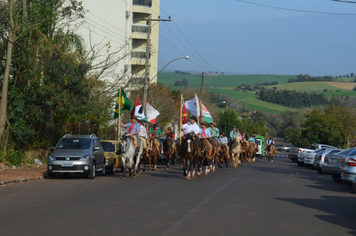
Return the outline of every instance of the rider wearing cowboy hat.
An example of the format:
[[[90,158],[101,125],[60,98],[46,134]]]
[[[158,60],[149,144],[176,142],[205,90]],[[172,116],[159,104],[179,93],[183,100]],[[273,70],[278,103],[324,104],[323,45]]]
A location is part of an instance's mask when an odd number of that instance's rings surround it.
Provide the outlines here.
[[[120,119],[120,123],[121,127],[128,128],[129,128],[128,132],[129,136],[136,136],[136,138],[138,145],[137,150],[139,150],[141,144],[139,136],[140,128],[140,126],[138,122],[137,121],[137,116],[133,116],[132,118],[131,116],[131,122],[129,123],[123,124],[121,120]]]
[[[210,130],[207,128],[207,123],[203,121],[201,124],[202,128],[200,130],[201,138],[210,138],[211,136]]]
[[[174,133],[172,131],[171,127],[168,127],[167,129],[166,136],[171,135],[171,136],[174,140],[175,136]]]
[[[151,136],[152,137],[154,137],[158,139],[158,138],[162,137],[162,133],[160,129],[159,129],[157,124],[154,124],[153,127],[154,128],[150,130],[149,133]]]

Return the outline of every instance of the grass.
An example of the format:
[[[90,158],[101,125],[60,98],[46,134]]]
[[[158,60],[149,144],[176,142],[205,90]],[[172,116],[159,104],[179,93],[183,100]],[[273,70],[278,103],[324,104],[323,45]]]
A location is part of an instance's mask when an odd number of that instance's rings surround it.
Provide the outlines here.
[[[256,91],[246,92],[233,90],[236,86],[243,84],[248,84],[270,82],[278,81],[278,85],[265,86],[263,87],[270,88],[276,87],[279,90],[292,90],[309,92],[323,92],[327,98],[333,96],[338,97],[345,96],[356,97],[356,91],[349,91],[332,86],[325,82],[305,82],[287,83],[290,78],[296,78],[296,75],[218,75],[214,76],[204,76],[204,85],[203,90],[226,95],[230,97],[241,101],[245,103],[248,109],[253,110],[257,110],[268,113],[273,114],[283,113],[286,110],[297,110],[292,108],[287,107],[267,102],[262,101],[255,95]],[[158,82],[171,87],[172,91],[178,89],[183,90],[189,88],[200,90],[201,84],[201,74],[197,75],[198,76],[193,75],[179,74],[167,72],[163,72],[158,75]],[[177,81],[181,81],[186,78],[190,87],[173,86]],[[343,78],[341,77],[336,80],[339,81],[351,82],[356,78]],[[332,92],[324,92],[326,89]]]
[[[294,90],[298,91],[315,92],[322,92],[325,90],[323,89],[331,90],[336,91],[334,90],[339,90],[346,91],[346,90],[332,86],[325,82],[294,82],[296,83],[291,83],[281,84],[270,86],[264,86],[267,88],[271,88],[275,87],[279,90]]]
[[[266,112],[272,114],[276,114],[283,113],[284,111],[289,109],[290,110],[295,111],[296,109],[268,102],[262,101],[256,97],[254,98],[249,98],[241,99],[241,101],[245,102],[247,107],[251,110],[258,110],[264,112]]]

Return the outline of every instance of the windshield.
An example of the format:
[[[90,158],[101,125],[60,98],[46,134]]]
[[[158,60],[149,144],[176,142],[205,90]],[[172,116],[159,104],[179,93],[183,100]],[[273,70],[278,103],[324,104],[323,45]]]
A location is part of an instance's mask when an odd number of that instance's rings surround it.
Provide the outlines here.
[[[102,147],[105,152],[115,152],[115,143],[109,142],[101,142]]]
[[[56,149],[89,149],[91,145],[91,139],[83,138],[64,138],[57,144]]]
[[[349,148],[351,149],[347,149],[338,153],[338,154],[345,155],[346,155],[356,150],[355,148]]]

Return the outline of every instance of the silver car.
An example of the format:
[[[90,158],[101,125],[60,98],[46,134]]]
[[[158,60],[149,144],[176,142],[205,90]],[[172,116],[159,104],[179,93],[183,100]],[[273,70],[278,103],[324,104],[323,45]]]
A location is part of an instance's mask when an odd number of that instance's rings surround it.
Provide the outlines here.
[[[324,151],[331,148],[329,147],[323,147],[318,149],[313,151],[314,152],[307,153],[304,159],[304,164],[305,166],[309,166],[312,167],[314,162],[314,159],[315,155],[325,152]]]
[[[322,174],[322,168],[321,168],[324,163],[325,159],[325,157],[333,154],[336,153],[343,151],[343,149],[332,148],[328,148],[321,152],[319,153],[314,156],[313,168],[317,170],[318,172],[318,173]]]
[[[352,153],[349,153],[342,161],[341,178],[348,186],[352,186],[355,180],[356,176],[356,154],[352,155]]]
[[[341,162],[348,154],[352,154],[352,152],[354,156],[356,153],[356,148],[350,148],[337,153],[331,154],[326,155],[324,162],[324,163],[321,168],[322,168],[322,172],[325,174],[331,175],[333,180],[338,183],[342,182],[341,175],[342,164]]]
[[[75,135],[65,134],[60,140],[55,147],[50,147],[53,151],[49,157],[47,167],[48,175],[50,178],[54,178],[56,174],[63,173],[80,173],[87,174],[88,179],[94,179],[97,171],[104,176],[105,174],[105,156],[100,142],[97,136],[93,134],[89,135]]]

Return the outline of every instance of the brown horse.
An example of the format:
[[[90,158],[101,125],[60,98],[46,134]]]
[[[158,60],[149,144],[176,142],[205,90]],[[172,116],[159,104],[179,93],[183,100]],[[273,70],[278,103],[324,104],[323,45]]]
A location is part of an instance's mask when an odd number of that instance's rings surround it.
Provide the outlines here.
[[[257,144],[253,142],[250,142],[249,149],[249,153],[248,162],[255,162],[256,154],[258,150]]]
[[[204,160],[206,159],[207,163],[205,174],[206,175],[211,171],[213,171],[213,164],[214,160],[215,150],[213,146],[208,140],[209,139],[202,138],[204,139],[201,139],[203,145],[203,149],[202,158],[201,158],[198,175],[200,175],[201,171],[201,167],[200,166],[203,165]]]
[[[172,135],[170,134],[166,136],[166,140],[163,143],[163,152],[166,159],[166,169],[172,169],[172,165],[176,162],[175,161],[177,155],[177,152],[175,143],[172,138]]]
[[[273,163],[273,159],[274,155],[276,152],[276,150],[273,144],[269,144],[271,145],[268,145],[266,149],[267,153],[268,161],[269,163]]]
[[[221,171],[223,168],[223,164],[225,161],[226,165],[226,170],[228,169],[229,155],[229,148],[227,144],[223,143],[222,142],[220,147],[219,154],[217,157],[217,160],[219,168]]]
[[[242,140],[241,143],[241,164],[244,165],[245,165],[246,160],[248,156],[249,145],[248,141],[244,140]]]
[[[238,161],[241,154],[241,149],[240,138],[238,135],[237,137],[231,140],[230,140],[229,144],[229,148],[230,156],[232,160],[232,167],[236,168],[238,165]]]
[[[183,160],[183,172],[184,178],[189,179],[192,177],[194,178],[195,176],[195,168],[198,162],[199,150],[198,146],[195,141],[192,135],[191,134],[187,134],[185,138],[182,141],[180,149],[181,156]]]
[[[152,136],[149,140],[149,147],[150,147],[148,152],[149,158],[149,170],[151,170],[151,160],[152,158],[153,170],[154,172],[157,168],[157,161],[161,154],[162,149],[161,148],[160,141],[153,137]]]

